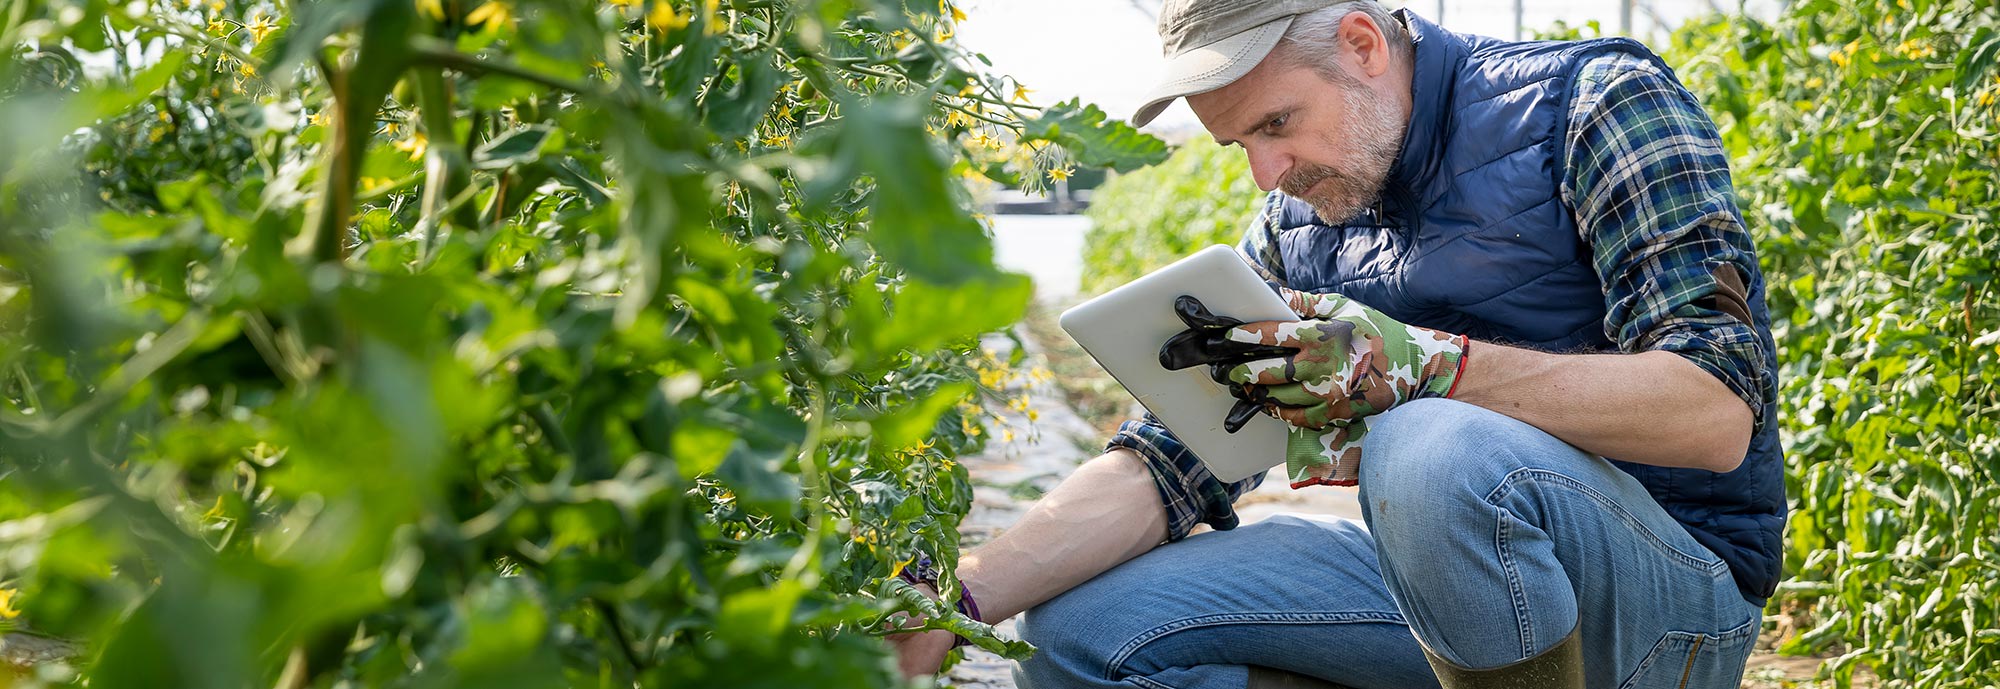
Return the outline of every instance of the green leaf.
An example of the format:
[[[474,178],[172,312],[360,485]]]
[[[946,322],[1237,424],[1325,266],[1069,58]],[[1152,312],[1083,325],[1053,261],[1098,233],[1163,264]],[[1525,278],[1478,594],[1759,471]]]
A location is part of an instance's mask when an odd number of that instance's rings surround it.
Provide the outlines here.
[[[875,333],[874,348],[879,352],[929,349],[1009,326],[1020,319],[1032,294],[1032,283],[1025,275],[995,273],[975,280],[939,285],[913,279],[900,286],[891,299],[892,313],[885,324]]]
[[[891,452],[916,445],[930,437],[940,416],[969,397],[972,391],[971,383],[961,382],[942,386],[920,401],[901,404],[895,410],[872,421],[870,443],[877,452]]]
[[[507,132],[479,147],[474,154],[474,168],[481,170],[495,170],[527,164],[538,160],[545,154],[562,150],[564,137],[561,131],[547,125],[537,124]]]
[[[870,208],[869,239],[881,257],[915,277],[935,284],[950,285],[992,274],[993,243],[983,230],[958,203],[948,178],[949,169],[923,129],[926,100],[903,98],[869,103],[851,103],[844,106],[853,110],[840,132],[837,155],[875,180]]]
[[[1110,121],[1105,113],[1093,104],[1081,104],[1077,98],[1048,107],[1039,117],[1024,123],[1024,139],[1046,141],[1063,146],[1081,163],[1094,167],[1110,167],[1123,173],[1164,161],[1169,153],[1165,142],[1149,134],[1140,132],[1122,121]]]
[[[788,636],[792,616],[805,592],[804,586],[795,580],[786,579],[774,582],[769,587],[746,590],[732,595],[725,599],[717,616],[716,629],[717,638],[729,645],[753,650],[758,653],[770,653]]]
[[[733,139],[742,137],[752,132],[772,106],[780,88],[789,78],[789,73],[774,66],[769,52],[760,52],[740,57],[735,64],[736,77],[729,90],[718,93],[712,90],[717,87],[711,82],[711,91],[704,103],[703,122],[723,138]]]
[[[730,448],[715,475],[733,490],[745,507],[768,515],[788,515],[800,493],[797,479],[784,469],[789,452],[757,451],[748,442],[738,439]]]
[[[2000,62],[2000,37],[1992,26],[1982,26],[1976,31],[1967,45],[1968,49],[1960,53],[1954,67],[1956,75],[1955,87],[1962,92],[1973,89],[1989,81],[1988,76],[1994,69],[1996,62]]]

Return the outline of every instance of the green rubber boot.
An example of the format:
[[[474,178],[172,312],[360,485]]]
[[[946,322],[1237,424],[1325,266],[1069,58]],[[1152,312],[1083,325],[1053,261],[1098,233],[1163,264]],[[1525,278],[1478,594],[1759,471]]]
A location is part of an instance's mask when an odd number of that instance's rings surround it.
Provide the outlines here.
[[[1580,689],[1584,688],[1583,657],[1579,633],[1574,630],[1555,645],[1530,658],[1497,668],[1477,670],[1460,667],[1433,654],[1426,647],[1425,654],[1444,689]]]

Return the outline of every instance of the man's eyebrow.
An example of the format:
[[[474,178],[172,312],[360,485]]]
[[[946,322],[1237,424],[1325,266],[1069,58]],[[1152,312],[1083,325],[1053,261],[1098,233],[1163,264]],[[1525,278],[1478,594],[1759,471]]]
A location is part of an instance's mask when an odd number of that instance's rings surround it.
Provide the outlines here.
[[[1241,136],[1247,136],[1254,133],[1276,118],[1292,109],[1291,105],[1286,105],[1274,109],[1255,120],[1253,126]],[[1217,138],[1216,143],[1221,146],[1228,146],[1236,144],[1236,140],[1225,140]]]

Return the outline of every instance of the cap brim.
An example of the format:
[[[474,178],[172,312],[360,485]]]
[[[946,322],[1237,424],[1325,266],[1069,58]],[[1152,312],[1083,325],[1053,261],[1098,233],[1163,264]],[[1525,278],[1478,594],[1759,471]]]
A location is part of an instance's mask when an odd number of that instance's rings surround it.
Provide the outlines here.
[[[1207,92],[1226,86],[1250,71],[1276,46],[1296,16],[1288,16],[1236,34],[1210,44],[1188,50],[1169,59],[1161,82],[1147,95],[1147,103],[1136,112],[1131,123],[1134,127],[1144,126],[1166,109],[1175,99]]]

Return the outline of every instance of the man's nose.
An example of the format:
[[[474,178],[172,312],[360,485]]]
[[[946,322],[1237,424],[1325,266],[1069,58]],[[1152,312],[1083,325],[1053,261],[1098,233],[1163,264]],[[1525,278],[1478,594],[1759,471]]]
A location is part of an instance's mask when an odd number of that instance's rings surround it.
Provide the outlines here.
[[[1255,146],[1244,144],[1254,181],[1261,190],[1267,192],[1277,189],[1279,181],[1292,164],[1289,156],[1268,146]]]

